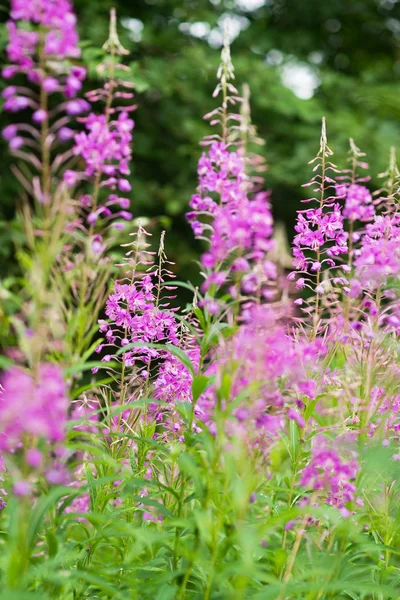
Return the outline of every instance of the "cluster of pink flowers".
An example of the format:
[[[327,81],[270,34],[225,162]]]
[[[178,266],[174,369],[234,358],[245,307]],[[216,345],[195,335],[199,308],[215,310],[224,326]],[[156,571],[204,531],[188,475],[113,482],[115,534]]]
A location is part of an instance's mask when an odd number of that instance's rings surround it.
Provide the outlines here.
[[[82,88],[82,83],[87,73],[84,68],[74,65],[61,77],[57,74],[53,74],[48,61],[80,58],[80,51],[78,44],[79,40],[76,28],[76,18],[69,0],[62,0],[58,2],[50,0],[37,0],[31,3],[24,0],[11,0],[11,20],[7,23],[9,38],[7,49],[8,58],[11,64],[3,69],[3,75],[4,79],[10,79],[19,73],[26,75],[29,81],[42,87],[46,93],[62,92],[68,99],[74,98]],[[38,123],[45,119],[44,109],[37,106],[37,102],[28,89],[15,86],[9,86],[2,92],[5,99],[4,109],[13,112],[19,111],[29,107],[34,110],[33,120]],[[28,30],[24,25],[28,21],[33,28]],[[74,113],[74,103],[70,110]],[[18,25],[21,20],[23,25]]]
[[[154,382],[154,397],[167,403],[172,401],[187,402],[191,400],[192,394],[192,386],[193,378],[190,372],[180,359],[173,355],[169,354],[158,369],[157,376]],[[199,362],[199,357],[200,349],[195,346],[191,348],[185,348],[185,352],[195,367],[197,367]]]
[[[11,0],[11,19],[8,23],[9,39],[7,50],[10,61],[17,64],[22,71],[26,72],[35,66],[33,55],[35,54],[41,35],[39,31],[29,31],[19,26],[14,22],[19,21],[30,22],[35,25],[42,27],[44,31],[44,51],[47,56],[54,56],[61,59],[66,58],[77,58],[81,55],[77,44],[79,40],[76,28],[76,19],[70,0],[37,0],[30,2],[23,0]]]
[[[223,412],[230,416],[224,425],[231,436],[236,435],[247,440],[250,446],[259,448],[266,455],[286,426],[288,419],[296,422],[301,427],[305,426],[303,411],[305,401],[315,398],[317,391],[317,384],[314,378],[321,366],[319,359],[327,350],[321,342],[294,341],[285,330],[283,322],[277,322],[278,316],[277,312],[267,306],[252,305],[244,314],[245,320],[230,342],[222,345],[217,349],[218,359],[209,369],[209,375],[216,375],[217,385],[201,396],[196,406],[196,415],[207,424],[211,432],[216,433],[216,412],[218,382],[223,372],[233,370],[233,382],[231,392],[231,401],[235,403],[235,399],[243,395],[247,398],[235,406],[231,415],[229,403],[223,406]]]
[[[105,175],[109,178],[103,183],[108,187],[112,187],[117,183],[120,191],[130,191],[130,185],[128,181],[119,177],[130,174],[129,163],[131,153],[132,131],[135,124],[126,112],[120,112],[118,118],[108,123],[105,115],[96,115],[92,113],[81,121],[85,124],[87,131],[82,131],[75,136],[75,142],[74,153],[84,159],[86,165],[85,174],[89,177],[100,173]]]
[[[6,371],[2,379],[2,392],[0,396],[0,448],[5,453],[22,455],[24,476],[19,475],[14,483],[14,494],[19,495],[30,495],[36,474],[43,473],[50,484],[60,484],[65,482],[67,477],[64,461],[65,451],[63,445],[65,441],[69,402],[66,385],[59,367],[50,363],[42,363],[38,368],[36,376],[19,367],[12,367]],[[46,449],[51,445],[52,455]],[[27,468],[32,476],[27,477]]]
[[[178,437],[179,441],[184,442],[184,424],[182,419],[176,408],[176,402],[192,402],[192,393],[193,375],[180,359],[173,355],[165,353],[163,362],[159,367],[155,378],[153,382],[153,397],[167,404],[167,406],[158,405],[150,406],[155,416],[155,422],[163,422],[163,429],[162,438],[165,440]],[[183,350],[190,360],[196,371],[198,368],[200,354],[200,350],[198,346],[192,343],[190,347],[184,347]],[[197,422],[193,426],[193,430],[197,433],[201,432],[201,427]]]
[[[7,126],[2,132],[2,136],[9,144],[10,149],[38,172],[42,180],[36,179],[33,188],[28,187],[28,193],[34,196],[40,204],[49,205],[51,201],[51,186],[48,177],[55,150],[72,139],[74,132],[70,125],[71,117],[84,113],[91,108],[86,100],[76,97],[82,88],[86,75],[86,69],[74,62],[80,55],[76,25],[76,18],[69,0],[37,0],[30,2],[23,0],[11,0],[11,19],[8,23],[9,42],[7,48],[7,53],[10,63],[1,71],[5,80],[13,80],[2,92],[4,110],[13,113],[29,109],[32,123],[21,122]],[[52,164],[54,173],[63,168],[63,154]],[[34,87],[26,87],[26,78]],[[40,161],[43,157],[45,163],[42,168]]]
[[[100,67],[108,76],[103,88],[87,92],[85,102],[92,111],[86,116],[78,119],[84,126],[83,130],[74,135],[73,155],[82,159],[83,167],[79,164],[78,169],[67,169],[64,174],[64,181],[68,188],[73,189],[78,183],[89,182],[92,186],[92,192],[83,194],[80,198],[81,216],[72,226],[85,231],[89,231],[91,242],[90,246],[94,255],[103,255],[109,241],[103,237],[109,229],[124,230],[126,221],[131,221],[133,217],[130,211],[130,199],[124,195],[132,190],[129,180],[134,122],[130,115],[137,107],[131,103],[133,95],[130,89],[131,85],[127,82],[115,79],[114,67],[106,60]],[[122,53],[122,49],[115,49],[115,40],[111,43],[114,50],[109,60],[114,64],[116,54]],[[104,105],[102,111],[98,114],[93,107],[98,101]],[[111,28],[110,38],[114,39],[116,32]],[[122,69],[124,65],[115,65]],[[112,20],[112,28],[116,24]]]
[[[352,184],[348,185],[344,184],[339,184],[336,189],[338,195],[340,198],[345,197],[345,203],[343,211],[343,216],[347,219],[352,222],[358,221],[363,222],[371,221],[375,215],[375,208],[372,196],[369,190],[365,186],[358,184]]]
[[[301,476],[300,484],[306,488],[318,491],[324,491],[326,495],[326,502],[331,505],[340,508],[344,508],[345,504],[354,500],[355,498],[356,487],[354,482],[358,472],[358,465],[356,459],[352,458],[345,460],[340,456],[336,450],[330,447],[328,439],[321,436],[317,436],[313,443],[311,460],[303,470]]]
[[[102,186],[117,189],[122,192],[129,192],[131,189],[130,182],[124,177],[130,174],[129,163],[131,156],[132,131],[134,127],[134,121],[129,117],[128,112],[120,112],[117,119],[109,121],[105,115],[97,115],[91,112],[87,117],[79,119],[85,124],[87,131],[83,131],[75,135],[74,154],[83,158],[85,162],[84,176],[88,177],[104,175],[108,178],[102,181]],[[73,186],[81,176],[77,171],[68,170],[65,174],[65,180],[69,186]],[[121,198],[120,203],[122,207],[126,207],[126,203]]]
[[[340,256],[348,252],[347,241],[348,235],[344,228],[344,217],[337,196],[333,194],[337,185],[331,175],[337,172],[337,167],[328,159],[333,154],[327,144],[325,120],[323,121],[319,153],[311,163],[316,163],[314,170],[315,174],[305,187],[312,186],[314,192],[318,194],[320,198],[312,197],[302,202],[314,204],[314,208],[299,210],[295,227],[296,234],[293,241],[293,250],[294,266],[297,271],[290,274],[288,279],[296,279],[296,287],[301,290],[306,286],[319,296],[325,294],[327,288],[322,276],[323,271],[328,272],[338,265]],[[300,304],[304,301],[300,297],[295,303]],[[335,283],[341,283],[340,278],[334,278]]]
[[[64,440],[67,415],[69,404],[66,387],[61,371],[56,365],[48,363],[42,363],[38,369],[37,380],[33,375],[22,369],[17,367],[10,368],[5,374],[2,380],[3,391],[0,397],[0,448],[5,451],[10,451],[19,447],[25,436],[32,439],[40,438],[50,443],[58,443]]]
[[[173,312],[159,296],[159,282],[155,283],[157,274],[150,273],[132,283],[115,283],[114,292],[106,301],[106,312],[109,322],[100,321],[100,329],[105,335],[105,341],[97,347],[97,351],[102,352],[104,348],[111,348],[110,352],[103,357],[102,361],[106,363],[115,358],[116,349],[122,349],[132,344],[138,344],[123,353],[122,359],[126,368],[130,368],[137,375],[136,386],[151,384],[154,390],[153,397],[169,405],[149,404],[149,415],[157,424],[162,423],[165,431],[171,431],[176,435],[181,429],[181,420],[175,409],[176,402],[190,401],[193,376],[181,360],[164,348],[151,347],[154,345],[177,346],[183,350],[195,366],[199,362],[199,347],[190,340],[183,340],[179,328],[179,322]]]
[[[74,498],[72,502],[65,508],[64,512],[68,514],[69,513],[88,513],[90,508],[90,496],[88,493],[84,493]],[[77,520],[79,521],[83,520],[83,517],[78,517]]]
[[[245,162],[240,150],[230,150],[225,142],[215,142],[210,145],[208,153],[204,153],[199,161],[198,171],[200,183],[198,193],[193,196],[190,202],[192,212],[186,214],[196,236],[203,239],[208,233],[209,249],[202,256],[201,261],[208,274],[203,289],[207,290],[213,284],[219,286],[233,278],[235,273],[241,273],[242,290],[246,293],[253,292],[269,279],[274,279],[276,275],[270,261],[265,257],[272,248],[273,221],[267,192],[257,192],[249,197],[250,183],[245,171]],[[254,263],[258,263],[262,266],[255,271]],[[218,200],[213,200],[209,193],[216,195]]]
[[[130,206],[130,199],[121,194],[131,191],[131,186],[127,177],[130,173],[130,169],[132,133],[134,122],[129,116],[128,112],[121,111],[116,119],[110,120],[104,115],[98,115],[91,113],[85,118],[80,118],[86,127],[86,131],[82,131],[74,136],[75,143],[73,151],[76,156],[82,157],[85,164],[85,169],[83,173],[73,170],[67,170],[64,175],[64,180],[69,187],[73,187],[83,179],[94,179],[95,189],[92,194],[84,194],[81,198],[81,204],[82,210],[85,215],[76,225],[82,228],[89,227],[94,233],[91,248],[96,255],[101,254],[105,248],[101,232],[94,232],[97,221],[101,222],[101,228],[103,232],[109,227],[120,230],[124,229],[124,222],[132,220],[132,213],[128,210]],[[109,188],[113,192],[99,202],[99,188]]]
[[[275,266],[267,258],[274,245],[272,241],[273,221],[268,193],[260,191],[260,178],[254,175],[262,162],[261,156],[246,153],[246,144],[238,133],[238,129],[249,132],[250,124],[245,116],[228,112],[228,107],[244,101],[232,83],[234,72],[230,57],[229,45],[226,38],[221,56],[221,62],[217,75],[219,81],[214,92],[214,97],[222,93],[222,105],[204,117],[212,124],[220,126],[222,133],[206,136],[201,145],[209,147],[199,159],[198,166],[199,187],[190,202],[191,211],[186,215],[196,237],[207,241],[208,249],[200,258],[205,271],[205,282],[202,290],[207,293],[202,305],[211,313],[218,312],[220,303],[214,299],[216,289],[225,284],[231,297],[237,298],[241,293],[269,297],[270,293],[269,286],[277,277]],[[238,122],[240,126],[229,126],[229,122]]]
[[[386,284],[389,279],[397,280],[400,275],[400,218],[397,216],[376,216],[373,222],[366,226],[366,232],[361,241],[361,248],[355,252],[356,258],[354,262],[358,279],[363,282],[363,285],[369,288],[375,289]]]
[[[294,246],[293,250],[294,262],[296,269],[307,272],[317,272],[321,270],[323,266],[334,267],[336,257],[347,252],[347,235],[344,230],[342,213],[339,203],[325,205],[325,208],[331,208],[327,213],[322,208],[308,209],[298,211],[298,215],[297,222],[295,226],[296,235],[293,242]],[[311,257],[304,254],[308,250],[312,252]],[[314,253],[318,253],[318,258],[315,257]]]
[[[133,343],[167,343],[178,344],[178,322],[173,313],[157,306],[154,291],[155,285],[150,274],[133,284],[125,284],[115,283],[114,292],[107,300],[106,307],[106,314],[111,322],[101,324],[101,330],[107,332],[105,336],[108,344],[123,346]],[[131,349],[124,354],[124,361],[126,366],[133,366],[138,360],[147,364],[152,360],[159,358],[160,350],[144,346]]]

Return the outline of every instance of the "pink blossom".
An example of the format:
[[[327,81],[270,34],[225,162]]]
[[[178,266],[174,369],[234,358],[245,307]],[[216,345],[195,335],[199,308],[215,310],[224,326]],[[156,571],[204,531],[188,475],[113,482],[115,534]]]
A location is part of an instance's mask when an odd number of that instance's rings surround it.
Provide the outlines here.
[[[29,496],[32,490],[32,485],[29,481],[19,480],[14,484],[13,489],[13,493],[17,496]]]
[[[0,396],[0,427],[2,434],[0,438],[0,448],[8,451],[16,448],[19,443],[23,443],[25,434],[36,437],[40,437],[49,442],[59,442],[63,440],[65,434],[64,427],[67,419],[68,401],[65,384],[58,366],[48,363],[43,363],[38,370],[37,380],[29,373],[17,367],[10,368],[3,376],[2,383],[4,390]]]
[[[339,508],[343,508],[346,503],[354,500],[356,488],[354,483],[358,470],[358,466],[356,460],[350,456],[349,460],[344,460],[339,456],[338,452],[331,447],[328,440],[322,436],[318,436],[314,441],[311,459],[308,465],[303,469],[300,484],[305,487],[318,491],[325,492],[326,496],[326,502]]]
[[[345,206],[343,210],[343,216],[353,222],[358,220],[362,222],[367,222],[373,219],[375,215],[375,208],[372,201],[372,196],[368,189],[365,186],[357,184],[352,184],[347,187],[342,185],[340,190],[346,194]]]
[[[224,264],[225,271],[231,263],[233,271],[250,271],[250,264],[264,259],[267,252],[272,249],[271,237],[273,230],[273,223],[268,196],[265,192],[252,193],[252,188],[245,170],[245,160],[242,151],[229,149],[224,142],[212,142],[207,153],[203,153],[199,160],[198,167],[199,184],[198,193],[191,197],[190,205],[193,210],[186,215],[196,236],[201,237],[207,233],[209,240],[209,248],[201,259],[203,266],[211,272],[204,289],[209,289],[217,264]],[[252,293],[266,281],[275,278],[276,274],[267,268],[252,271],[249,279],[243,281],[243,292]],[[217,197],[220,201],[214,201],[211,195]]]
[[[377,216],[371,224],[367,225],[366,230],[366,234],[362,237],[360,249],[355,252],[355,264],[357,278],[362,281],[364,286],[375,288],[386,284],[389,278],[397,279],[400,275],[400,223],[398,217],[387,217]]]
[[[35,0],[35,2],[26,2],[26,0],[11,0],[11,17],[13,21],[9,22],[8,26],[12,31],[7,49],[8,55],[11,62],[16,63],[25,68],[30,66],[29,60],[35,52],[39,37],[37,33],[17,28],[15,21],[26,21],[45,28],[44,48],[47,55],[56,56],[61,59],[66,58],[77,58],[81,54],[78,45],[78,35],[76,29],[76,18],[73,12],[71,3],[67,0],[60,0],[53,2],[46,0]]]

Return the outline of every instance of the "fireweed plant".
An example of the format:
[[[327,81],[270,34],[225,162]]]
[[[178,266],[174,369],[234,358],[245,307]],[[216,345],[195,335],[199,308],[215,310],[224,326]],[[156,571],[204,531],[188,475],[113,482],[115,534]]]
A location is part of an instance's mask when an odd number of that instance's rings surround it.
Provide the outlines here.
[[[400,597],[399,435],[400,423],[399,357],[400,179],[394,149],[379,192],[368,190],[368,164],[352,139],[348,163],[341,172],[333,161],[323,120],[319,152],[312,162],[311,192],[298,213],[293,248],[295,299],[291,298],[278,264],[271,209],[262,174],[265,168],[257,152],[258,137],[250,119],[249,90],[237,91],[228,42],[224,42],[215,93],[220,105],[206,116],[214,130],[205,138],[198,166],[198,187],[189,202],[188,221],[204,249],[199,263],[205,281],[199,290],[175,280],[162,235],[158,249],[130,206],[133,119],[132,91],[124,81],[123,48],[118,40],[116,13],[111,12],[110,33],[98,71],[103,85],[83,95],[85,69],[81,66],[75,16],[70,2],[12,0],[7,52],[10,64],[4,68],[4,108],[13,118],[3,133],[15,158],[14,172],[23,189],[18,217],[25,235],[16,252],[22,275],[9,318],[16,342],[2,359],[0,403],[0,598],[73,600],[117,598],[170,599],[392,599]],[[179,285],[193,290],[193,303],[179,311],[170,303]]]

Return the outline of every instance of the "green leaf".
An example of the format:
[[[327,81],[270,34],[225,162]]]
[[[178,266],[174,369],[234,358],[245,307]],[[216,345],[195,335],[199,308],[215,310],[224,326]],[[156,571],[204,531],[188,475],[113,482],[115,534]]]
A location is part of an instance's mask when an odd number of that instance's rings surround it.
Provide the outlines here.
[[[51,558],[55,556],[56,556],[58,548],[58,543],[57,538],[54,532],[50,530],[49,529],[46,533],[46,538],[49,556]]]
[[[204,392],[213,380],[215,378],[204,375],[198,375],[194,377],[192,385],[192,392],[193,402],[195,403],[198,399]]]
[[[321,396],[317,396],[317,397],[309,402],[306,407],[304,414],[304,418],[306,422],[307,423],[309,419],[312,415],[314,410],[318,403],[321,398]]]
[[[62,497],[71,493],[71,489],[64,487],[56,487],[47,495],[41,496],[36,503],[31,513],[27,534],[27,547],[32,550],[40,533],[40,528],[45,515],[53,506],[57,506],[58,502]]]
[[[0,369],[4,370],[9,368],[14,364],[12,360],[4,356],[0,356]]]

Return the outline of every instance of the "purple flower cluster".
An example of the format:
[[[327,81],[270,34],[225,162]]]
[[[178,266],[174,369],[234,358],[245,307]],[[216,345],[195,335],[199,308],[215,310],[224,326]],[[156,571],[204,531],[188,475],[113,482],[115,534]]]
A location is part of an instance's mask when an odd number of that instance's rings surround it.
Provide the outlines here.
[[[124,177],[130,173],[129,162],[131,158],[132,131],[134,127],[134,123],[127,112],[120,112],[117,119],[108,122],[106,115],[97,115],[93,113],[80,120],[85,124],[86,130],[79,133],[75,136],[74,153],[85,160],[85,175],[89,177],[96,175],[105,175],[108,179],[102,183],[105,187],[116,188],[123,192],[130,191],[130,184]]]
[[[250,195],[251,186],[245,170],[245,160],[240,150],[230,150],[224,142],[215,142],[210,145],[208,152],[203,154],[198,164],[199,186],[198,193],[193,196],[190,202],[192,211],[186,215],[197,238],[203,238],[208,233],[209,249],[200,259],[208,274],[204,287],[205,291],[213,284],[221,285],[240,272],[243,292],[252,292],[264,282],[275,275],[266,256],[272,247],[273,220],[267,192],[259,192]],[[265,263],[261,269],[254,269],[254,264]],[[209,194],[216,194],[217,200],[213,199]]]
[[[67,58],[77,58],[81,55],[77,44],[79,40],[76,28],[76,19],[70,0],[11,0],[11,16],[12,20],[8,22],[8,26],[10,38],[7,50],[10,61],[17,64],[25,73],[35,65],[32,55],[36,52],[36,48],[40,41],[40,31],[30,31],[18,27],[15,21],[22,21],[29,22],[45,30],[44,37],[44,51],[47,56],[56,57],[60,59]]]
[[[42,363],[38,370],[37,378],[20,368],[14,367],[5,372],[2,381],[4,390],[0,396],[0,448],[4,451],[11,451],[19,447],[25,438],[32,440],[41,439],[49,443],[58,443],[63,441],[65,436],[65,427],[69,403],[66,386],[60,370],[56,365],[48,363]]]
[[[179,441],[183,441],[184,425],[183,420],[175,408],[177,402],[192,402],[192,388],[193,378],[192,374],[179,358],[173,355],[166,353],[163,361],[159,367],[153,382],[153,397],[164,402],[167,406],[158,405],[150,406],[156,422],[163,422],[164,430],[162,438],[167,439],[178,436]],[[192,344],[192,347],[183,349],[197,371],[200,355],[200,350],[198,346]],[[193,431],[199,433],[202,429],[196,424]]]
[[[193,379],[192,375],[180,359],[173,355],[169,355],[165,359],[158,370],[157,376],[154,382],[154,397],[168,403],[175,401],[186,402],[191,401],[192,393],[192,383]],[[200,351],[198,347],[184,349],[195,368],[198,364]]]
[[[20,73],[25,74],[31,82],[40,85],[46,93],[63,92],[67,98],[74,98],[81,89],[86,72],[82,67],[74,66],[65,75],[62,82],[59,76],[51,73],[51,68],[48,63],[53,60],[75,59],[80,57],[79,40],[76,28],[76,20],[71,3],[67,0],[54,1],[50,0],[38,0],[31,2],[24,0],[11,0],[11,19],[7,24],[9,40],[7,47],[7,55],[11,64],[3,69],[3,78],[9,79]],[[36,109],[34,100],[25,88],[21,90],[14,86],[10,86],[2,92],[5,99],[4,109],[13,112],[29,107]],[[44,117],[38,108],[34,114],[34,120],[39,123]],[[28,30],[25,26],[26,21],[33,28]],[[23,26],[19,26],[19,21],[23,22]]]
[[[121,111],[117,119],[111,120],[104,115],[97,115],[93,113],[80,120],[85,123],[86,130],[75,135],[74,154],[83,158],[85,165],[85,169],[83,173],[73,170],[67,170],[64,174],[64,180],[68,187],[73,187],[82,179],[94,179],[94,192],[90,194],[84,194],[81,198],[81,204],[83,216],[77,225],[83,228],[87,225],[93,232],[91,247],[94,254],[99,255],[103,253],[105,246],[102,233],[95,233],[96,224],[100,221],[103,230],[110,227],[120,230],[124,229],[124,222],[132,220],[132,213],[128,210],[130,206],[130,199],[120,194],[131,191],[131,186],[127,177],[130,173],[132,131],[134,127],[134,122],[129,116],[128,112]],[[108,188],[111,192],[99,202],[99,189]]]
[[[90,493],[84,493],[74,498],[72,502],[65,508],[64,512],[68,514],[71,513],[88,513],[90,508]],[[76,521],[85,521],[84,517],[77,517]]]
[[[170,343],[179,345],[178,330],[178,321],[172,312],[159,307],[156,300],[155,287],[152,275],[148,274],[135,283],[116,283],[114,287],[114,293],[109,296],[106,305],[106,315],[110,318],[111,323],[101,322],[101,331],[105,332],[106,343],[123,347],[133,343],[156,343],[163,344]],[[148,364],[153,360],[160,358],[162,351],[146,346],[139,346],[127,351],[124,355],[125,366],[132,366],[139,362]],[[102,359],[106,362],[112,358],[108,355]],[[100,352],[103,347],[103,343],[98,349]],[[142,376],[146,375],[145,369]]]
[[[7,53],[10,64],[1,71],[5,80],[15,80],[2,91],[4,110],[13,113],[28,109],[31,113],[32,123],[20,123],[7,126],[1,134],[8,143],[11,150],[40,172],[42,181],[37,183],[33,192],[39,203],[50,204],[51,184],[48,180],[52,152],[59,143],[63,144],[71,139],[74,133],[70,125],[70,117],[83,113],[90,109],[89,103],[82,99],[76,97],[82,88],[86,75],[86,69],[70,62],[80,56],[76,26],[76,19],[69,0],[37,0],[30,2],[23,0],[11,0],[11,19],[8,23],[8,40]],[[29,89],[21,79],[22,74],[34,87]],[[42,169],[38,155],[45,161]],[[62,161],[58,160],[58,168],[62,167]]]
[[[366,226],[366,232],[361,241],[361,245],[359,250],[355,251],[356,258],[354,264],[356,271],[356,277],[361,281],[365,287],[376,289],[381,286],[386,284],[390,278],[397,279],[400,277],[400,219],[396,216],[376,216],[373,222]]]
[[[335,203],[327,213],[322,208],[306,209],[298,212],[297,222],[295,226],[296,235],[293,242],[294,265],[297,269],[308,272],[318,272],[323,268],[324,264],[329,267],[334,267],[336,263],[334,259],[338,256],[347,252],[347,235],[344,230],[343,223],[343,216],[339,204]],[[318,260],[313,256],[306,256],[307,249],[319,255]]]
[[[331,174],[337,174],[337,168],[328,158],[333,154],[327,143],[325,119],[323,119],[319,153],[310,163],[316,163],[313,169],[314,174],[309,183],[303,187],[311,186],[318,197],[313,197],[302,201],[315,207],[299,210],[295,227],[296,234],[293,241],[293,250],[294,266],[298,273],[293,272],[289,275],[289,279],[297,279],[296,284],[298,290],[308,286],[316,295],[313,320],[315,336],[320,323],[319,308],[319,297],[326,293],[331,287],[331,278],[322,276],[329,274],[329,270],[337,266],[338,258],[348,252],[347,241],[348,236],[344,228],[344,220],[340,204],[337,202],[336,189],[336,183]],[[300,305],[304,302],[300,298],[294,302]],[[335,284],[340,283],[340,278],[333,278]]]
[[[81,215],[75,226],[89,231],[91,241],[90,246],[93,254],[98,256],[103,253],[107,245],[104,235],[109,228],[123,231],[126,221],[132,220],[132,214],[129,210],[131,201],[124,195],[132,190],[129,180],[132,151],[131,147],[134,122],[130,115],[137,107],[129,103],[133,97],[130,83],[115,79],[115,68],[106,60],[100,67],[108,76],[103,88],[90,91],[86,96],[90,103],[89,108],[99,101],[105,106],[100,114],[92,110],[88,116],[78,118],[85,128],[74,136],[73,154],[82,159],[84,169],[67,169],[64,174],[64,183],[72,190],[79,182],[88,181],[93,185],[92,192],[82,195],[80,199]],[[114,29],[115,21],[113,17],[110,33],[112,40],[111,61],[114,65],[115,55],[123,53],[122,47],[116,48],[117,33]],[[116,65],[122,69],[124,65]],[[109,41],[104,46],[108,47]]]
[[[342,215],[352,222],[358,221],[365,222],[373,220],[375,213],[375,207],[373,203],[373,199],[371,194],[365,186],[357,184],[351,184],[347,186],[346,184],[341,184],[336,187],[338,196],[345,197],[345,204]]]
[[[311,459],[308,465],[303,469],[300,483],[303,487],[317,491],[324,491],[326,494],[326,502],[331,505],[340,508],[344,507],[346,503],[353,501],[355,497],[356,487],[354,483],[358,470],[358,465],[356,459],[343,460],[335,449],[329,447],[329,439],[318,436],[314,441]]]
[[[207,293],[201,304],[211,314],[218,312],[221,304],[215,297],[216,289],[226,284],[231,298],[240,298],[240,294],[256,294],[258,298],[270,296],[269,286],[278,274],[267,256],[274,245],[272,241],[273,223],[268,194],[260,191],[263,179],[255,175],[262,167],[263,160],[259,155],[248,153],[247,146],[248,141],[260,143],[250,122],[249,92],[244,91],[243,98],[232,83],[234,71],[230,55],[228,36],[225,36],[220,65],[217,74],[218,82],[213,97],[222,94],[222,105],[204,116],[211,124],[220,126],[220,134],[207,135],[201,144],[209,148],[201,155],[198,164],[199,187],[190,202],[191,211],[186,215],[196,237],[208,242],[208,250],[200,258],[205,271],[205,282],[202,290]],[[239,101],[241,105],[240,115],[229,112],[229,107],[235,106]]]
[[[101,360],[106,363],[113,359],[119,360],[115,349],[126,350],[121,356],[125,369],[129,369],[130,390],[127,396],[133,400],[142,395],[144,387],[146,396],[150,395],[161,402],[150,403],[141,420],[161,427],[160,433],[166,442],[170,437],[183,439],[183,422],[176,408],[176,402],[191,402],[193,377],[192,373],[179,357],[168,350],[168,346],[180,347],[192,363],[195,370],[199,367],[200,349],[190,334],[181,335],[180,324],[173,311],[168,308],[167,299],[160,296],[160,281],[158,269],[130,283],[115,283],[114,291],[106,301],[106,314],[110,321],[100,321],[100,329],[105,335],[104,343],[98,346],[97,351],[102,352],[106,347],[109,351]],[[129,421],[129,410],[125,420]],[[152,346],[162,344],[163,348]],[[153,437],[158,437],[159,433],[155,432]],[[132,349],[129,344],[137,344]]]
[[[296,342],[288,336],[283,325],[277,322],[278,314],[267,306],[258,306],[254,305],[244,312],[245,321],[228,344],[222,344],[218,349],[218,360],[209,368],[209,374],[216,377],[217,384],[201,396],[196,406],[196,416],[207,425],[210,431],[216,433],[218,381],[222,381],[224,372],[230,373],[233,380],[229,403],[222,405],[225,432],[230,436],[238,436],[251,446],[268,455],[272,444],[286,427],[289,420],[295,420],[301,428],[305,426],[303,412],[305,400],[315,398],[317,391],[317,384],[314,377],[320,367],[319,358],[327,349],[318,341],[312,343],[301,341]],[[245,397],[244,402],[234,402],[241,396]],[[230,405],[231,400],[235,405],[231,413]]]
[[[230,151],[225,142],[215,142],[211,144],[207,153],[203,153],[199,160],[198,167],[199,185],[199,189],[202,194],[206,194],[211,192],[215,192],[220,196],[222,204],[237,200],[246,190],[246,185],[247,179],[243,157],[238,151]]]

